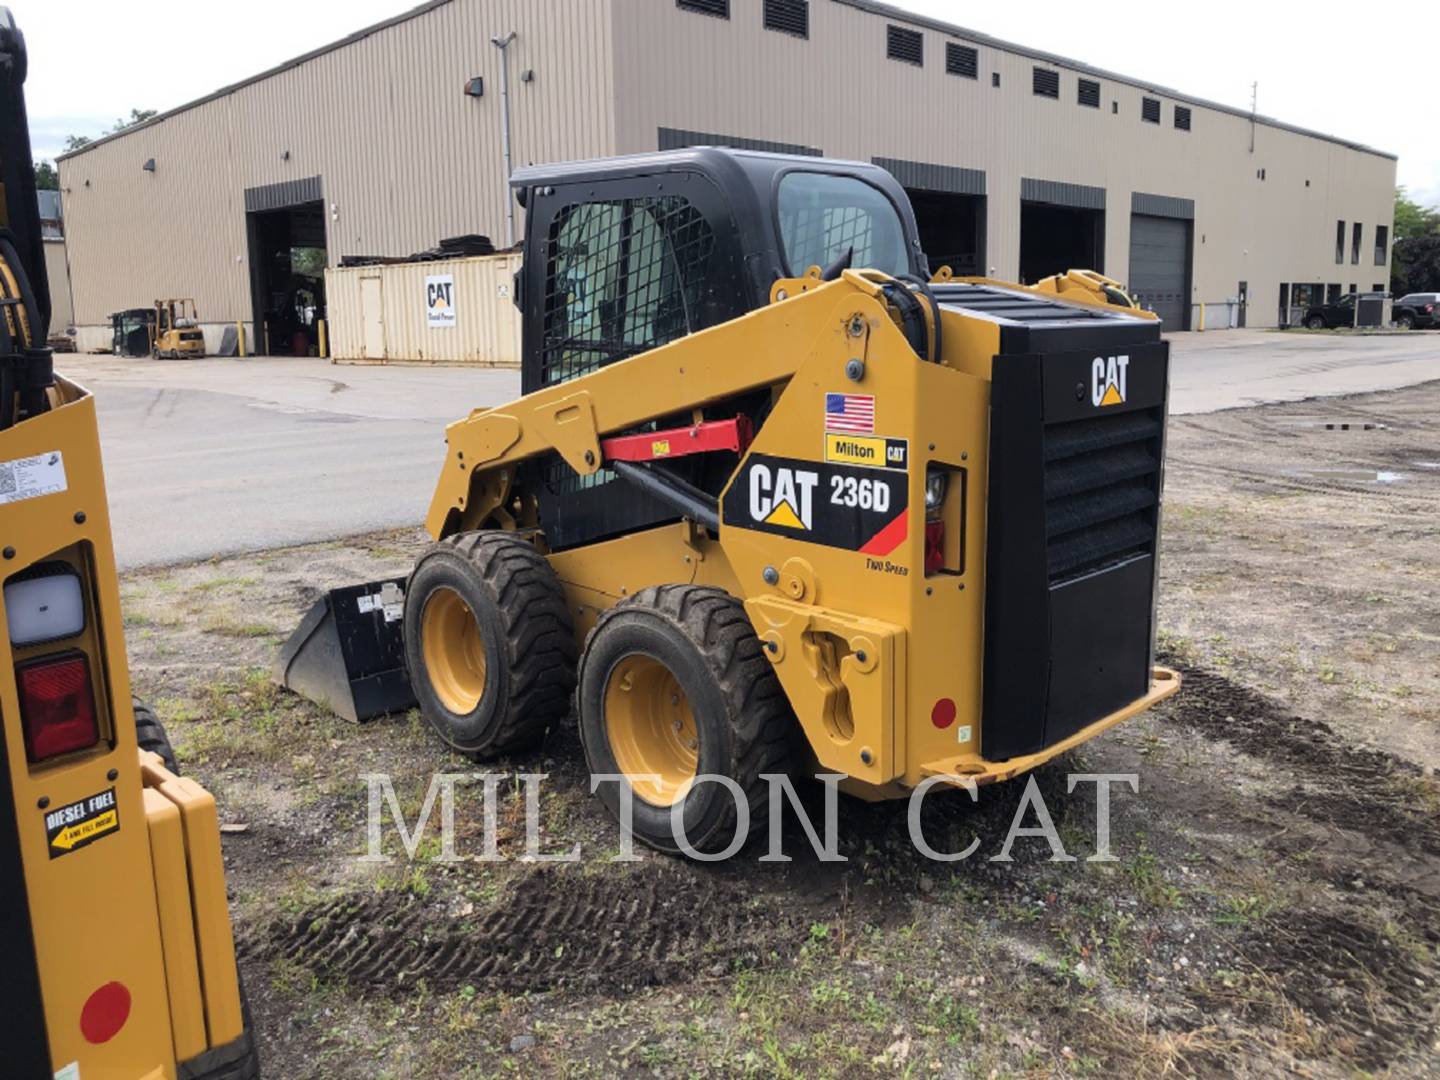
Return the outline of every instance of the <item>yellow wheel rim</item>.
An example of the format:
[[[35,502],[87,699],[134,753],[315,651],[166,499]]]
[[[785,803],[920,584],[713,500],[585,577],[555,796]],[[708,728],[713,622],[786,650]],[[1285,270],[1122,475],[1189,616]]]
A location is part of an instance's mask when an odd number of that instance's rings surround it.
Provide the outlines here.
[[[610,746],[619,771],[628,776],[638,797],[654,805],[671,806],[680,800],[698,771],[698,731],[688,699],[672,673],[659,661],[641,654],[624,657],[611,671],[604,692],[604,718]]]
[[[487,665],[484,643],[478,621],[466,601],[454,590],[443,587],[436,590],[426,601],[422,616],[421,637],[423,659],[431,685],[446,708],[457,715],[468,715],[479,705],[485,689]]]

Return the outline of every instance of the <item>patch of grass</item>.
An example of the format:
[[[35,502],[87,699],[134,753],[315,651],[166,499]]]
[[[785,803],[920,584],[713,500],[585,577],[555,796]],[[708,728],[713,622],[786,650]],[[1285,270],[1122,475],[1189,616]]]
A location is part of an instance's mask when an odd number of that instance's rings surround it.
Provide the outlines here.
[[[1215,924],[1227,926],[1247,926],[1267,919],[1279,906],[1278,901],[1271,897],[1260,895],[1228,896],[1221,901],[1220,909],[1214,916]]]
[[[1167,909],[1179,908],[1182,903],[1181,891],[1166,880],[1153,853],[1143,851],[1125,864],[1127,873],[1138,896],[1143,902],[1152,907]]]

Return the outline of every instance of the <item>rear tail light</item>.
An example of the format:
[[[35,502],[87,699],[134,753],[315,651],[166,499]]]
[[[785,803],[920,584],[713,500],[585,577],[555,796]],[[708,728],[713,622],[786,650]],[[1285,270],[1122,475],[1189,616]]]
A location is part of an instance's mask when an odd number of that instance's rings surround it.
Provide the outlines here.
[[[1433,313],[1434,309],[1434,304],[1426,304],[1425,309],[1426,313]]]
[[[935,573],[942,569],[945,564],[944,547],[945,527],[943,520],[926,521],[925,532],[925,544],[924,567],[926,575]]]
[[[80,653],[67,653],[27,664],[17,669],[17,683],[27,756],[32,764],[96,745],[100,738],[94,694],[87,657]]]

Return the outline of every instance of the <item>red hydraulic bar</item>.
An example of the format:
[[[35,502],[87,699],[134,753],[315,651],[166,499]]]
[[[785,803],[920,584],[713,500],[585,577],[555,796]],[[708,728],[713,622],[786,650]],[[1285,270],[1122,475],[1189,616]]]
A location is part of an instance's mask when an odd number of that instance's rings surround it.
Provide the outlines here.
[[[619,436],[601,440],[602,457],[607,461],[651,461],[718,451],[745,452],[753,438],[753,426],[747,416],[740,415],[731,419],[705,422],[690,426],[632,435]]]

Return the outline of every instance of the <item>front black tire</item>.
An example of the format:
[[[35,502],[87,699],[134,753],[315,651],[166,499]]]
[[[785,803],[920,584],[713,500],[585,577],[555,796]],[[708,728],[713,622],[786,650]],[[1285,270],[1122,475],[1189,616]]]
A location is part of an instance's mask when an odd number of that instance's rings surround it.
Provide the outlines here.
[[[545,557],[527,540],[502,530],[461,533],[431,546],[418,560],[407,585],[404,615],[405,658],[412,685],[426,719],[446,743],[460,752],[488,758],[533,747],[567,715],[574,684],[577,651],[573,623],[560,582]]]
[[[163,760],[166,767],[170,772],[178,775],[179,769],[174,751],[163,725],[152,708],[137,699],[132,699],[132,703],[136,726],[137,740],[140,749],[158,754]]]
[[[1319,316],[1314,316],[1306,320],[1305,326],[1311,330],[1322,330],[1326,329],[1326,324],[1324,319]]]
[[[738,784],[750,809],[749,836],[762,826],[768,799],[768,784],[761,776],[785,771],[793,713],[741,603],[720,588],[671,585],[648,588],[604,613],[587,640],[580,667],[577,707],[581,737],[591,775],[652,773],[652,767],[627,770],[619,759],[637,760],[633,736],[627,751],[609,712],[617,706],[611,678],[622,678],[639,665],[662,668],[671,682],[660,682],[668,696],[676,686],[686,702],[685,739],[693,742],[693,761],[682,764],[694,775],[723,775]],[[670,854],[684,850],[672,827],[672,808],[683,798],[684,833],[692,849],[711,855],[731,847],[736,835],[736,799],[723,785],[712,781],[677,791],[642,781],[631,783],[634,833],[647,845]],[[598,786],[599,799],[619,818],[621,793],[613,781]],[[665,763],[663,746],[648,760],[641,749],[638,760]],[[654,725],[657,738],[666,735],[663,710],[662,723]]]

